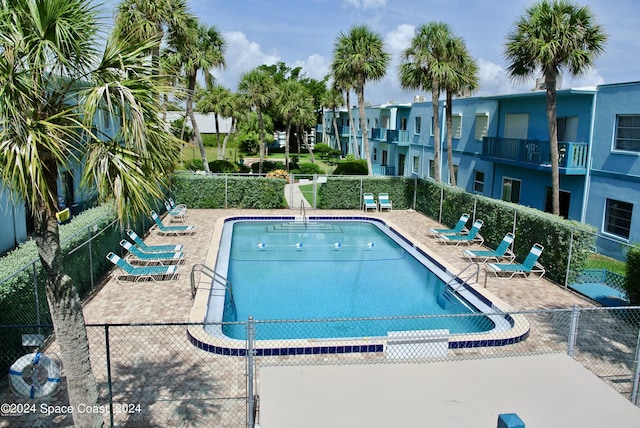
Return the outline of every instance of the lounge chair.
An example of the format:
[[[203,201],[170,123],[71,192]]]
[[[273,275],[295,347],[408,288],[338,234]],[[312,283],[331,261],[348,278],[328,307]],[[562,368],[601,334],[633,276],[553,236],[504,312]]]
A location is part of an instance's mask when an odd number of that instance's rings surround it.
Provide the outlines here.
[[[154,265],[164,265],[179,264],[183,262],[184,256],[183,252],[145,253],[138,247],[123,238],[119,244],[130,253],[125,259],[136,264],[142,264],[147,266]]]
[[[530,279],[533,275],[533,279],[541,279],[545,273],[544,267],[537,261],[541,254],[544,248],[541,244],[536,243],[532,247],[525,260],[521,263],[487,263],[486,265],[488,269],[487,272],[492,272],[497,277],[512,278],[516,275],[522,275]]]
[[[152,281],[157,282],[170,281],[176,279],[178,276],[176,265],[164,266],[133,266],[129,263],[112,252],[109,252],[106,257],[109,260],[116,266],[117,266],[122,273],[113,272],[113,276],[117,282],[129,282]]]
[[[433,228],[428,231],[435,237],[443,235],[456,234],[461,234],[469,231],[465,226],[470,217],[469,214],[462,214],[457,223],[452,229],[444,228]]]
[[[515,254],[511,251],[510,247],[514,239],[513,233],[509,232],[504,237],[499,246],[494,250],[474,250],[466,249],[462,251],[463,255],[473,262],[486,263],[490,261],[499,262],[505,260],[511,263],[515,258]]]
[[[171,220],[172,221],[178,221],[185,222],[187,215],[187,211],[186,206],[172,206],[169,201],[165,201],[164,203]]]
[[[366,212],[370,209],[374,209],[372,210],[377,211],[377,204],[372,193],[364,193],[363,196],[363,208]]]
[[[156,224],[152,226],[151,230],[161,235],[172,235],[176,236],[183,235],[189,235],[195,232],[195,225],[185,225],[165,226],[159,216],[153,211],[151,211],[151,216]]]
[[[132,241],[143,251],[146,253],[179,252],[184,252],[184,247],[182,244],[174,245],[149,245],[145,244],[144,240],[137,235],[132,229],[127,230],[127,234]]]
[[[379,193],[378,198],[378,207],[379,211],[388,210],[392,210],[392,201],[389,200],[389,197],[387,193]]]
[[[462,234],[454,234],[438,235],[438,239],[443,243],[448,244],[453,244],[458,245],[462,243],[469,245],[475,243],[480,245],[484,242],[484,238],[479,234],[479,230],[480,230],[483,224],[483,220],[476,219],[468,233]]]

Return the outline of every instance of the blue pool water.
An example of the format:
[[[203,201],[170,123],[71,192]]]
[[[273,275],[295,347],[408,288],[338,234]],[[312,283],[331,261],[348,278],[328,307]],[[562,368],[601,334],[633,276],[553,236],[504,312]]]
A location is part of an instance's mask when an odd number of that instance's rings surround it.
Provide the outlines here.
[[[228,251],[221,244],[221,253],[229,251],[221,257],[227,264],[226,275],[232,285],[232,295],[226,292],[223,322],[245,321],[250,317],[259,320],[278,320],[286,323],[258,323],[256,339],[332,338],[386,336],[389,331],[448,329],[451,334],[483,332],[495,327],[487,317],[471,316],[450,317],[451,314],[470,314],[479,312],[468,303],[457,299],[444,300],[447,276],[441,268],[421,255],[382,225],[372,221],[314,221],[306,224],[286,221],[237,221],[224,226],[233,230],[222,234],[231,237]],[[242,339],[246,337],[245,325],[240,324],[224,324],[223,333],[230,338]]]

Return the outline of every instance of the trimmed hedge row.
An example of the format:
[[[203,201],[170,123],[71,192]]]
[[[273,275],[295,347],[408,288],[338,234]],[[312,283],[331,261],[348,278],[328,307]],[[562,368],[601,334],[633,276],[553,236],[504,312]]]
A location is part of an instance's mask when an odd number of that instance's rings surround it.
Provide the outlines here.
[[[630,305],[640,305],[640,246],[634,246],[627,254],[626,274],[624,287],[630,300]]]
[[[394,209],[407,209],[412,207],[413,203],[413,194],[414,180],[402,177],[350,177],[332,176],[328,181],[319,188],[318,200],[319,198],[318,208],[323,209],[360,209],[362,206],[362,193],[372,193],[376,195],[379,193],[388,193]]]
[[[286,204],[284,193],[285,180],[273,178],[266,178],[246,176],[242,177],[230,176],[209,176],[198,174],[178,174],[173,178],[172,192],[177,202],[186,204],[189,208],[210,209],[230,208],[251,209],[265,209],[284,208]]]

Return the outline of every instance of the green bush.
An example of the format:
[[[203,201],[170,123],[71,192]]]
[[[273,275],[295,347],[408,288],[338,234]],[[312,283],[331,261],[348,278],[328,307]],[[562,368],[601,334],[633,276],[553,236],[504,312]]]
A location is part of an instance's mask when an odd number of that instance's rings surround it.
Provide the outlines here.
[[[624,286],[627,294],[630,300],[630,305],[640,305],[640,246],[637,245],[627,252],[626,272]]]
[[[349,161],[347,160],[337,163],[337,166],[332,175],[368,175],[368,170],[366,160],[361,159],[357,160]]]
[[[300,163],[297,169],[293,170],[292,168],[291,172],[297,174],[311,175],[316,174],[325,174],[325,172],[318,164],[312,163]]]
[[[319,188],[319,201],[318,208],[325,209],[360,209],[362,206],[362,193],[372,193],[376,195],[379,193],[388,193],[394,209],[406,209],[412,207],[413,195],[413,179],[398,177],[338,177],[332,176],[328,181]]]
[[[215,173],[235,173],[239,171],[238,165],[228,161],[224,160],[216,160],[208,163],[210,172]]]
[[[262,164],[262,172],[265,173],[276,170],[281,170],[287,168],[283,162],[275,161],[269,161],[265,160]],[[251,170],[254,174],[259,172],[259,162],[256,162],[251,165]]]

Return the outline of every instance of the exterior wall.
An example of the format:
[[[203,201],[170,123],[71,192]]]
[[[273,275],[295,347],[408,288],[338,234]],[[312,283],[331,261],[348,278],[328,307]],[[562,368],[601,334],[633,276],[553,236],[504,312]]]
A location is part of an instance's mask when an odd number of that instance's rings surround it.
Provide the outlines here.
[[[584,221],[594,226],[603,234],[614,237],[622,242],[636,243],[640,242],[640,152],[623,152],[614,150],[614,141],[616,130],[616,115],[625,114],[640,115],[640,81],[622,84],[602,85],[598,88],[594,125],[590,176],[589,183],[589,194],[585,212]],[[607,234],[604,229],[605,208],[607,198],[613,199],[629,203],[633,206],[630,235],[628,239]]]
[[[19,201],[14,200],[9,190],[4,186],[0,184],[0,217],[2,220],[0,223],[0,254],[4,253],[16,247],[20,243],[26,241],[27,237],[26,219],[25,208],[24,204]]]

